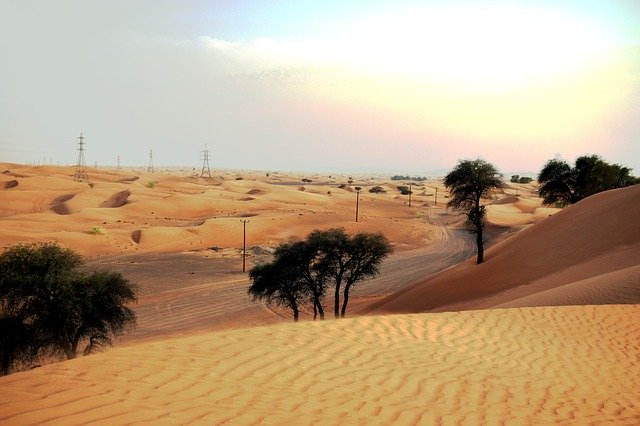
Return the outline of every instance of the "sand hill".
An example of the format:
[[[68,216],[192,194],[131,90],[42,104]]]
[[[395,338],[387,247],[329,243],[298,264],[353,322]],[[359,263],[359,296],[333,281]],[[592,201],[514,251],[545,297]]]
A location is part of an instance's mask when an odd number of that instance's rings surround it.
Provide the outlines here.
[[[0,378],[0,424],[120,424],[143,423],[166,424],[470,424],[580,424],[593,423],[638,424],[640,420],[640,321],[640,306],[622,306],[531,308],[371,317],[348,320],[300,323],[193,335],[120,347],[104,353],[43,367]]]
[[[632,187],[600,193],[581,201],[495,245],[487,250],[484,264],[476,265],[473,259],[415,284],[379,302],[372,311],[393,313],[474,309],[496,306],[525,306],[579,304],[640,303],[640,184]]]

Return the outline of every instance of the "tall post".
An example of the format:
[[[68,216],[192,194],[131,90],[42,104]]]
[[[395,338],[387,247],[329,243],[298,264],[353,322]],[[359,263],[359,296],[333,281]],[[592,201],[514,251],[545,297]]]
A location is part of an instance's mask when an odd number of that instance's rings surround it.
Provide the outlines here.
[[[437,205],[437,201],[438,189],[436,186],[435,191],[435,198],[434,205],[438,206]]]
[[[359,196],[361,188],[361,187],[356,186],[355,188],[357,196],[356,202],[356,206],[355,221],[358,222],[359,206]]]
[[[408,193],[409,197],[408,206],[411,207],[411,203],[412,189],[412,183],[409,183],[409,195]]]
[[[246,223],[250,222],[250,220],[244,220],[240,219],[243,224],[243,253],[242,260],[243,258],[242,267],[242,272],[244,273],[246,269],[245,267],[246,253]]]
[[[120,162],[120,157],[118,154],[117,159],[117,170],[120,170],[121,169]]]

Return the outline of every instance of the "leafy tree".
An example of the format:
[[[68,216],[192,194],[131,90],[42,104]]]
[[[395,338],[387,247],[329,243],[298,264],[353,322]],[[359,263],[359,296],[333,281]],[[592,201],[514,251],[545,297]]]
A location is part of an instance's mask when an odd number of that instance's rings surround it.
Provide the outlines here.
[[[640,183],[640,179],[633,177],[630,173],[631,169],[615,164],[609,164],[596,155],[578,157],[573,167],[561,159],[552,159],[545,164],[538,177],[540,185],[538,191],[545,204],[561,206],[577,202],[593,194],[607,190],[624,187]]]
[[[250,272],[252,283],[248,291],[255,299],[263,300],[269,304],[274,304],[292,309],[294,316],[294,321],[298,321],[300,305],[306,301],[312,304],[314,311],[314,320],[319,315],[324,320],[324,310],[322,300],[329,285],[334,284],[334,313],[337,318],[345,316],[350,292],[353,285],[367,278],[378,274],[380,262],[391,252],[391,246],[387,239],[381,234],[358,233],[351,239],[341,227],[325,230],[317,230],[309,234],[306,240],[279,246],[274,253],[273,262],[254,267]],[[341,309],[340,304],[341,291],[344,297]]]
[[[136,286],[117,273],[101,272],[86,273],[78,271],[83,262],[78,253],[52,243],[26,244],[13,246],[0,256],[0,321],[14,327],[2,327],[2,369],[6,372],[17,361],[32,361],[44,355],[62,355],[68,359],[75,358],[80,344],[86,342],[83,352],[87,354],[99,347],[111,344],[111,338],[121,333],[136,322],[134,312],[123,304],[136,300]]]
[[[446,175],[444,182],[451,195],[448,206],[466,213],[468,230],[476,235],[477,253],[477,264],[482,263],[484,252],[483,230],[486,206],[482,204],[482,200],[488,198],[493,190],[505,187],[501,177],[495,166],[481,159],[474,160],[461,160],[452,171]]]
[[[510,181],[510,182],[514,183],[518,183],[520,178],[520,176],[518,175],[512,175]]]
[[[300,276],[299,265],[289,263],[293,260],[289,255],[292,248],[290,244],[280,247],[276,255],[274,262],[254,266],[248,273],[252,283],[248,290],[248,294],[252,296],[254,300],[263,300],[269,305],[274,305],[286,307],[291,309],[293,313],[293,318],[296,323],[299,318],[299,306],[302,301],[308,297],[308,288]]]
[[[378,275],[379,271],[379,267],[383,259],[393,252],[391,245],[384,235],[380,233],[357,233],[349,242],[347,251],[349,255],[348,261],[344,263],[345,267],[342,276],[345,280],[344,297],[341,312],[341,317],[345,318],[349,297],[349,293],[353,285],[365,279]],[[335,282],[336,288],[340,287],[337,279]],[[340,302],[336,299],[336,305]]]

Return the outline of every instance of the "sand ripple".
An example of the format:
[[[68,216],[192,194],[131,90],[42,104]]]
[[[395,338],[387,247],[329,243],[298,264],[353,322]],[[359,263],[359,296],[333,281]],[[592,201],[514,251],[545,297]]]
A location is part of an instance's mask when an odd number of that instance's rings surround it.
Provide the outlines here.
[[[309,322],[195,335],[117,348],[106,353],[0,378],[0,423],[7,424],[50,422],[69,424],[96,422],[115,424],[143,422],[183,423],[248,423],[399,424],[594,423],[639,424],[640,420],[640,320],[640,305],[533,308],[373,317],[318,323]]]

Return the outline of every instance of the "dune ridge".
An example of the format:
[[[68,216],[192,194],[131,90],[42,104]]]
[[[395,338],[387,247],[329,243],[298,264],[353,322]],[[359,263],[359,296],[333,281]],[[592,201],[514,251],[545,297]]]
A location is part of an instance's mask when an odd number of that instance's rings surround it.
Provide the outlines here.
[[[640,303],[640,274],[635,266],[640,265],[640,227],[637,222],[640,215],[640,185],[596,194],[564,210],[521,231],[489,248],[485,253],[485,262],[476,266],[473,258],[453,268],[416,283],[380,301],[371,308],[371,312],[402,313],[484,308],[506,304],[511,300],[519,299],[537,305],[535,295],[558,287],[581,281],[583,286],[571,286],[572,291],[582,291],[594,282],[590,279],[624,270],[630,284],[625,292],[617,292],[618,298],[605,298],[574,296],[574,301],[588,300],[592,303]],[[561,305],[560,299],[554,300],[547,291],[544,304]],[[609,279],[596,279],[602,287]],[[601,287],[597,294],[604,295],[607,291]]]
[[[117,348],[101,354],[50,365],[0,378],[0,423],[9,424],[57,423],[71,425],[92,422],[123,424],[146,422],[163,423],[269,423],[331,424],[376,423],[380,424],[525,423],[600,423],[637,424],[640,420],[640,349],[637,343],[640,338],[640,305],[504,309],[450,313],[363,317],[359,319],[279,325],[192,335]]]

